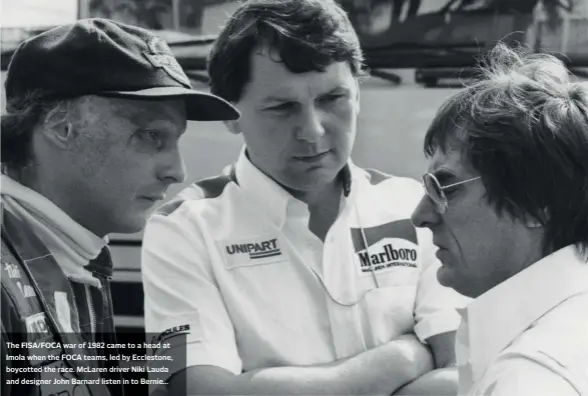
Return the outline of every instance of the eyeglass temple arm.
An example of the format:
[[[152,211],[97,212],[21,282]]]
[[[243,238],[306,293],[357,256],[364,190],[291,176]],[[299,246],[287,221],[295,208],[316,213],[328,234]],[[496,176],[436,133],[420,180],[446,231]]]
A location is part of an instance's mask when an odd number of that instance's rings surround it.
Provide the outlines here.
[[[482,177],[480,176],[464,180],[451,184],[443,186],[441,186],[442,191],[443,190],[447,188],[448,188],[462,184],[479,179]]]

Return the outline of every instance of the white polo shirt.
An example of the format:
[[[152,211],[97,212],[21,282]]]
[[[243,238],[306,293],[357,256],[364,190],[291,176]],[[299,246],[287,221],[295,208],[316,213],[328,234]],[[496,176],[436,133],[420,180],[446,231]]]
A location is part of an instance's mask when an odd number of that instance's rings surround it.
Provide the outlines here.
[[[347,189],[341,200],[340,213],[326,236],[324,243],[308,229],[309,213],[307,205],[296,199],[255,167],[242,152],[231,174],[200,181],[187,188],[173,201],[165,205],[149,221],[143,238],[142,269],[145,294],[145,323],[147,333],[187,334],[187,366],[210,365],[221,367],[237,374],[259,368],[321,364],[352,356],[414,331],[422,341],[434,335],[458,329],[459,317],[455,307],[464,307],[469,300],[437,282],[436,272],[439,265],[428,230],[414,228],[409,218],[424,192],[416,181],[363,170],[349,163],[342,172]],[[156,352],[171,355],[183,350],[184,344]],[[170,373],[185,367],[174,367]],[[364,248],[364,236],[369,248]]]
[[[459,395],[487,395],[498,396],[529,395],[588,396],[588,262],[574,246],[568,246],[544,258],[475,299],[462,313],[463,317],[456,339],[456,353],[459,375]]]

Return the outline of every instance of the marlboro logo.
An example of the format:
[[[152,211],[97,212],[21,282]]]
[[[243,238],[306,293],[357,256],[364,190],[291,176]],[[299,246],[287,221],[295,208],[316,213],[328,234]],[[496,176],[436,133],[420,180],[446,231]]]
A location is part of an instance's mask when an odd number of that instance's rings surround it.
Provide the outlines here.
[[[418,268],[418,246],[417,242],[416,231],[410,220],[404,219],[372,227],[368,227],[363,229],[367,246],[364,245],[364,239],[360,228],[351,228],[352,239],[358,259],[361,274],[367,274],[373,272],[381,272],[395,268],[401,267],[408,268]]]
[[[366,251],[360,252],[358,255],[360,259],[362,272],[371,272],[370,266],[374,265],[378,266],[374,270],[380,270],[393,267],[406,267],[417,268],[417,250],[415,249],[405,248],[395,249],[392,244],[384,244],[383,249],[379,249],[375,252],[371,254]]]

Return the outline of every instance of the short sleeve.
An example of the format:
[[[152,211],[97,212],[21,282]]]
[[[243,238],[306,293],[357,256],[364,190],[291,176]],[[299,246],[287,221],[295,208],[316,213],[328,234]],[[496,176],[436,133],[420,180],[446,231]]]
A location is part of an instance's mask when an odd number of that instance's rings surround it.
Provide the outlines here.
[[[506,359],[502,359],[491,367],[488,372],[479,384],[472,391],[471,395],[498,396],[527,395],[542,396],[580,396],[584,394],[580,390],[575,388],[564,376],[559,375],[557,370],[553,370],[548,367],[533,360],[522,356],[514,356]]]
[[[149,220],[145,230],[142,249],[142,273],[145,296],[145,324],[148,337],[159,335],[157,342],[168,342],[171,347],[166,349],[158,349],[157,354],[170,354],[174,359],[168,376],[187,367],[199,365],[210,365],[223,368],[237,375],[242,372],[242,364],[237,349],[232,323],[213,275],[205,242],[189,209],[190,201],[178,205],[170,214],[154,214]],[[181,365],[182,348],[186,348],[186,366]]]
[[[442,286],[437,280],[437,271],[442,265],[435,255],[436,248],[433,244],[431,232],[427,229],[418,229],[419,246],[422,258],[422,270],[418,284],[415,306],[415,333],[422,343],[431,336],[447,332],[456,331],[461,319],[456,308],[464,308],[471,300],[448,287]]]

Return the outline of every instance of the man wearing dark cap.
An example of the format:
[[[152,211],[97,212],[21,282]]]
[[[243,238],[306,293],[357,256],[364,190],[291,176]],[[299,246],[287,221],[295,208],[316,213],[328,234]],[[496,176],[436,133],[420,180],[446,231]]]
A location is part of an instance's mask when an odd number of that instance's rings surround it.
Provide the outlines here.
[[[115,343],[112,307],[108,281],[112,275],[112,263],[106,246],[109,233],[132,233],[140,231],[156,202],[163,199],[169,185],[184,181],[184,167],[178,148],[179,139],[186,129],[187,120],[229,120],[238,118],[239,112],[224,100],[209,94],[192,90],[188,79],[164,42],[146,30],[101,19],[85,19],[70,25],[57,27],[24,42],[16,51],[9,66],[6,82],[7,114],[2,116],[2,197],[2,277],[2,395],[95,395],[122,394],[119,376],[108,367],[113,363],[101,357],[114,353],[107,345]],[[11,360],[15,357],[24,356],[26,360]],[[29,360],[30,355],[41,360]]]

